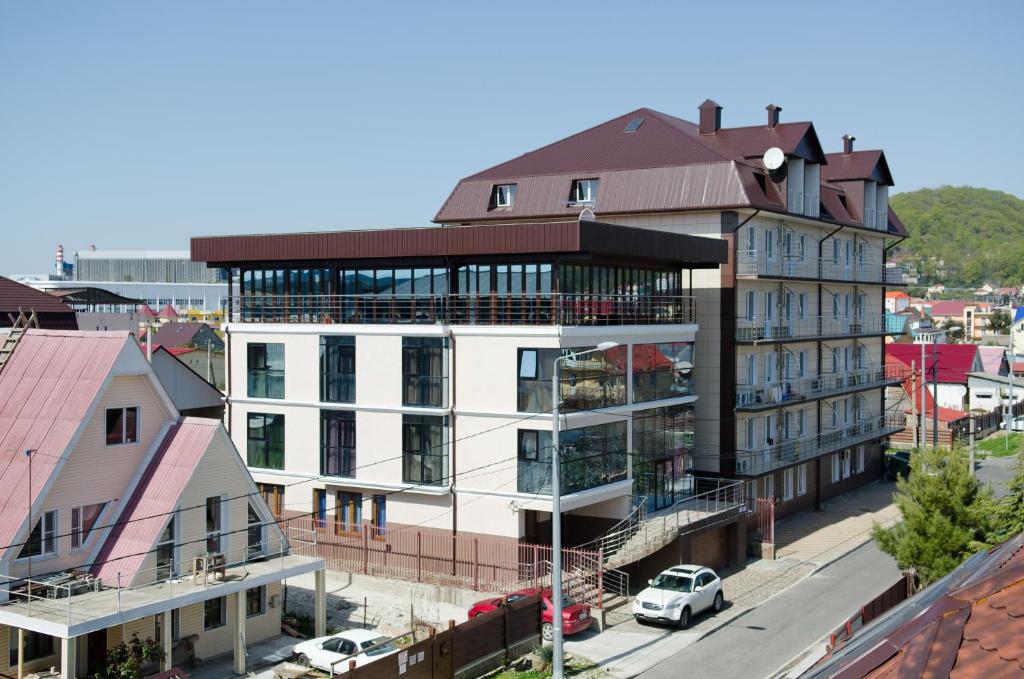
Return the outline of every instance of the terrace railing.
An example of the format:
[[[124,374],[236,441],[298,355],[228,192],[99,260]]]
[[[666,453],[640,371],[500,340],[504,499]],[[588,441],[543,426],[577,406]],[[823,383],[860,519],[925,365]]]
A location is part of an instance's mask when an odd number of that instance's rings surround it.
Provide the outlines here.
[[[741,410],[758,410],[789,405],[800,402],[811,400],[898,383],[909,376],[909,370],[901,366],[885,366],[880,368],[854,370],[808,377],[785,379],[775,383],[763,383],[751,385],[741,385],[737,387],[736,409]]]
[[[848,447],[893,434],[902,430],[905,425],[905,414],[896,414],[866,418],[849,426],[828,430],[818,434],[802,438],[790,440],[755,450],[737,450],[736,474],[755,476],[821,456]]]
[[[858,283],[888,284],[899,285],[904,283],[905,270],[901,267],[884,266],[880,263],[837,260],[830,257],[821,258],[774,252],[770,254],[763,250],[742,250],[737,253],[737,275],[771,278],[786,278],[816,280],[820,279]]]
[[[681,295],[623,295],[601,294],[538,293],[514,295],[483,294],[421,295],[244,295],[232,297],[229,317],[232,322],[283,323],[428,324],[505,325],[644,325],[687,324],[696,322],[694,298]]]
[[[737,325],[736,336],[737,341],[751,343],[808,339],[840,338],[894,334],[904,334],[906,317],[878,315],[842,316],[823,315],[804,318],[785,317],[766,319],[762,317],[739,317],[736,321]]]

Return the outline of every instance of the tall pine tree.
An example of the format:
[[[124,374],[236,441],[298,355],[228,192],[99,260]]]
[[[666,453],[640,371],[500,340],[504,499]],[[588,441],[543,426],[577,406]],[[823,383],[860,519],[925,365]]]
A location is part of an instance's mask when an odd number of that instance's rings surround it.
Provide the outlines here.
[[[918,449],[911,454],[911,471],[907,478],[898,480],[894,500],[902,513],[903,521],[887,529],[875,524],[873,537],[881,550],[895,557],[899,566],[904,569],[915,568],[920,585],[926,585],[945,575],[973,553],[988,546],[995,526],[995,506],[989,490],[985,488],[970,474],[966,463],[958,454],[945,450]]]

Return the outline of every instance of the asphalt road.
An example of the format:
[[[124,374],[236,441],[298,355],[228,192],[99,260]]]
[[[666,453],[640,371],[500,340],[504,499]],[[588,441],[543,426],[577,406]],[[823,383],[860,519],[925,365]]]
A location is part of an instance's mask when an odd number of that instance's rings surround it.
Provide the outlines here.
[[[640,676],[646,679],[676,679],[681,676],[713,679],[739,677],[754,679],[771,675],[844,622],[861,606],[892,585],[901,576],[894,560],[869,542],[810,577],[789,588],[752,611],[674,655]]]
[[[1012,479],[1020,462],[1020,456],[1004,458],[990,458],[976,462],[976,474],[978,479],[984,483],[991,483],[996,497],[1001,496],[1005,494],[1008,484]]]

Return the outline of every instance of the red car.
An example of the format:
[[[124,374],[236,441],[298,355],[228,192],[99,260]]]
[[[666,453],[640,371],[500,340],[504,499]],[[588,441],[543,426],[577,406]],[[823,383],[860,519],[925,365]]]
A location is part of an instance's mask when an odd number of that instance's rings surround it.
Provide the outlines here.
[[[563,635],[567,636],[575,634],[589,628],[592,622],[590,605],[576,603],[568,596],[564,596],[562,616],[563,624]],[[504,597],[491,598],[477,602],[469,609],[468,617],[472,619],[482,614],[496,610],[502,606],[506,600],[511,603],[537,594],[540,590],[533,588],[528,588],[510,593]],[[545,588],[542,593],[543,610],[542,619],[542,636],[544,641],[551,641],[553,637],[553,604],[551,600],[552,589]]]

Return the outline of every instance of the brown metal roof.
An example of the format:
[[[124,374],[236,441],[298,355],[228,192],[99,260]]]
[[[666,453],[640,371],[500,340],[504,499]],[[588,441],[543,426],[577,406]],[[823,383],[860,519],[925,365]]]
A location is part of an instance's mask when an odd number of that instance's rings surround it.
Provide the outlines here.
[[[77,322],[74,310],[57,297],[4,277],[0,277],[0,327],[11,327],[10,314],[17,315],[19,308],[27,314],[35,310],[41,328],[57,330],[77,330]]]
[[[833,155],[826,156],[811,122],[799,122],[719,129],[712,134],[701,134],[697,124],[647,108],[641,108],[460,180],[434,218],[435,222],[447,224],[472,223],[505,219],[534,220],[575,214],[580,207],[569,204],[571,186],[574,179],[596,179],[600,181],[593,210],[599,215],[751,208],[784,212],[784,201],[779,187],[766,176],[758,161],[768,148],[779,147],[787,154],[822,163],[824,181]],[[490,209],[490,196],[495,183],[516,183],[517,194],[511,208]],[[838,206],[836,196],[830,196],[832,209],[826,208],[838,224],[859,225],[860,216]],[[636,130],[626,132],[629,122],[640,117],[645,121]],[[882,157],[878,173],[892,182]],[[845,169],[834,176],[846,176],[853,170]],[[844,192],[844,186],[832,186],[832,191]]]
[[[716,266],[726,261],[727,247],[723,240],[698,237],[589,221],[573,221],[538,223],[490,224],[473,226],[259,235],[195,237],[191,242],[191,259],[219,266],[238,265],[247,262],[324,261],[488,256],[499,255],[584,253],[675,262],[696,268]]]
[[[853,151],[849,154],[840,153],[826,154],[827,164],[822,167],[822,181],[871,180],[892,186],[894,183],[883,151],[878,150]]]

